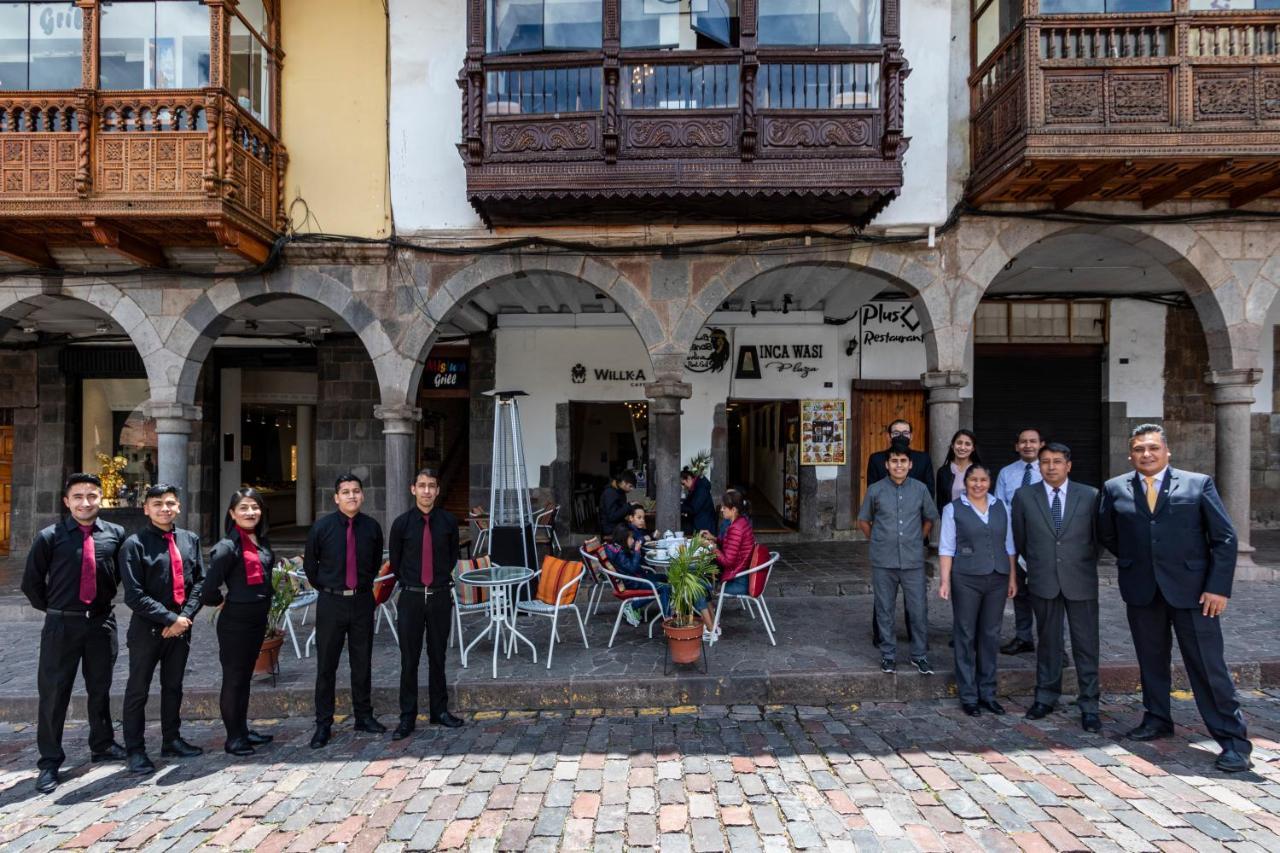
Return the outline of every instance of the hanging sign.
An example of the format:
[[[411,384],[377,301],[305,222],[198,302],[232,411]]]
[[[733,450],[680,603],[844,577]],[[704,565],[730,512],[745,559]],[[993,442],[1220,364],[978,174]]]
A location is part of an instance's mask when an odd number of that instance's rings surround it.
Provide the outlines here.
[[[841,399],[826,399],[822,400],[800,400],[801,429],[800,465],[844,465],[846,460],[846,430],[845,401]]]
[[[468,388],[468,360],[464,358],[449,358],[434,357],[426,359],[424,364],[423,383],[425,389],[432,390],[452,390]]]

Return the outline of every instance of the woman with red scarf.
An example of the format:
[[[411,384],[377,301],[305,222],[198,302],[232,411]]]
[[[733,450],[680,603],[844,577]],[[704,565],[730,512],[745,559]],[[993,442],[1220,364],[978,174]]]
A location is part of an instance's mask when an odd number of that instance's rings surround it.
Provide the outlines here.
[[[270,742],[273,736],[260,734],[248,728],[248,704],[252,674],[266,631],[273,590],[271,573],[274,556],[266,537],[268,523],[265,502],[257,489],[243,488],[232,496],[225,519],[225,536],[213,548],[202,594],[203,603],[210,606],[222,605],[216,625],[223,676],[220,698],[220,709],[227,735],[225,752],[239,756],[253,755],[254,748]],[[223,586],[227,590],[224,605]]]
[[[743,494],[735,489],[730,489],[723,494],[720,510],[722,521],[727,522],[722,534],[714,540],[704,532],[704,539],[714,547],[716,561],[720,568],[719,581],[725,585],[726,595],[743,595],[747,593],[747,578],[737,578],[749,568],[755,551],[755,543],[753,527],[749,519],[750,505]],[[712,642],[719,638],[720,630],[717,626]]]

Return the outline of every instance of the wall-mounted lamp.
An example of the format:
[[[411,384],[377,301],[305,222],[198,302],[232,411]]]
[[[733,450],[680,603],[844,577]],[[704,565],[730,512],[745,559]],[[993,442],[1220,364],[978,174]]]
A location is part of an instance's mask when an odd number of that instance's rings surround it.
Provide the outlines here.
[[[783,301],[782,312],[784,315],[789,313],[789,308],[792,302],[792,296],[789,294],[784,294]]]
[[[753,299],[750,304],[750,316],[754,318],[757,316],[757,310],[756,303]]]
[[[857,344],[856,339],[850,338],[847,343],[845,351],[847,356],[852,356],[857,348]]]

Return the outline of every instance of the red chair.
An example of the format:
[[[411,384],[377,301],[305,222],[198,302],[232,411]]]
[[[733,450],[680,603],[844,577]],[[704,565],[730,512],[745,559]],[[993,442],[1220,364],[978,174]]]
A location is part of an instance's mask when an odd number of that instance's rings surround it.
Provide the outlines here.
[[[384,619],[398,643],[398,634],[396,626],[396,620],[397,614],[396,601],[398,589],[395,575],[391,572],[389,561],[385,561],[373,586],[373,594],[375,605],[375,635],[378,631]]]
[[[654,622],[667,617],[655,584],[649,580],[622,575],[612,571],[606,560],[592,557],[599,560],[601,571],[608,580],[612,592],[619,605],[618,612],[608,646],[611,647],[621,622],[626,604],[638,604],[643,603],[646,611],[650,605],[656,604],[659,612],[649,621],[648,634],[652,639]],[[643,588],[627,588],[626,583],[641,584]]]
[[[779,558],[778,552],[770,552],[764,545],[757,545],[752,561],[752,567],[731,579],[747,578],[747,593],[727,596],[738,600],[743,604],[754,620],[756,615],[753,608],[759,607],[762,622],[772,645],[777,645],[774,635],[776,629],[764,598],[764,592],[768,582],[772,568]],[[720,585],[712,631],[713,635],[719,630],[721,610],[726,596],[724,583]]]

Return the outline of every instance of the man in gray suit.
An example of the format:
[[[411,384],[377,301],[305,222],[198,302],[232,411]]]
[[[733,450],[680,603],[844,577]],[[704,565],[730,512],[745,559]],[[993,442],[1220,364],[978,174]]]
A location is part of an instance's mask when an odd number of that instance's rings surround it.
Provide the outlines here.
[[[1040,720],[1052,712],[1061,692],[1064,649],[1062,625],[1065,613],[1071,636],[1071,647],[1076,667],[1082,728],[1089,733],[1101,732],[1099,712],[1099,617],[1096,531],[1098,491],[1087,485],[1068,481],[1072,465],[1070,447],[1052,441],[1040,448],[1038,462],[1042,481],[1019,488],[1013,497],[1011,518],[1015,548],[1026,564],[1028,589],[1038,631],[1035,701],[1025,715],[1028,720]]]

